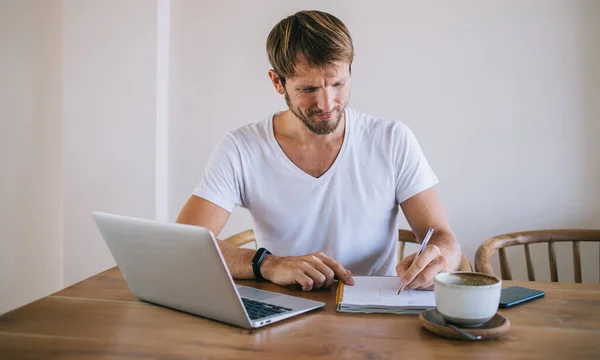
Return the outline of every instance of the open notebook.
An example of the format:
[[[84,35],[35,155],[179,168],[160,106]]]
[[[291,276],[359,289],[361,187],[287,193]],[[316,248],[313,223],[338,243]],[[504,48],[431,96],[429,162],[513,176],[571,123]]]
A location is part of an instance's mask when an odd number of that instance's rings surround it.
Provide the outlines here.
[[[424,310],[435,307],[435,297],[433,291],[403,290],[400,295],[396,295],[399,287],[399,277],[391,276],[353,276],[355,283],[353,286],[345,286],[342,282],[338,282],[338,286],[336,294],[336,307],[338,312],[369,313],[417,314]]]

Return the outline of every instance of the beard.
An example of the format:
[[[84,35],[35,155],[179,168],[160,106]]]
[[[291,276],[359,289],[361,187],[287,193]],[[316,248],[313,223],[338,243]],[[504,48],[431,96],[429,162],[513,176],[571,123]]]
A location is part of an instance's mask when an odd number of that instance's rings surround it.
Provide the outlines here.
[[[317,115],[322,115],[323,111],[313,111],[307,110],[303,113],[300,109],[294,109],[294,108],[286,91],[285,96],[286,103],[291,112],[300,120],[301,120],[308,129],[312,132],[319,135],[326,135],[335,131],[340,123],[347,103],[343,106],[339,106],[333,109],[332,113],[338,112],[337,117],[333,117],[328,120],[311,120],[311,117]]]

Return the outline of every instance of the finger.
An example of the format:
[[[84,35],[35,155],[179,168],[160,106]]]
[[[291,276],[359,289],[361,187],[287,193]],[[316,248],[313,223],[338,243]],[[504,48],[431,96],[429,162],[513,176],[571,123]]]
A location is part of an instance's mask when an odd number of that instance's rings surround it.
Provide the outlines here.
[[[327,275],[332,275],[332,277],[328,277],[328,285],[332,285],[334,278],[342,281],[346,284],[351,285],[354,283],[350,273],[338,262],[322,253],[320,252],[313,254],[315,258],[315,264],[320,263],[318,269],[325,273],[327,271],[331,271],[331,273],[327,272]]]
[[[417,253],[415,253],[406,257],[396,265],[396,272],[399,278],[401,279],[403,274],[410,266],[416,254]]]
[[[400,279],[400,283],[406,286],[412,283],[412,282],[426,267],[433,260],[441,255],[439,248],[435,245],[428,245],[423,251],[415,260],[409,268],[405,271]]]
[[[445,257],[441,256],[436,258],[431,262],[427,266],[407,287],[407,289],[419,289],[423,290],[432,288],[434,280],[435,275],[442,271],[447,267],[447,263]]]
[[[351,276],[352,276],[352,272],[348,269],[346,269],[346,272]],[[337,280],[338,280],[337,275],[334,275],[334,279]]]
[[[352,272],[350,270],[346,269],[346,272],[351,276],[352,276]],[[337,276],[338,275],[334,275],[334,280],[339,280]]]
[[[354,281],[352,278],[351,274],[347,272],[345,268],[338,262],[324,255],[323,257],[319,257],[323,263],[329,267],[330,269],[334,271],[335,275],[343,282],[347,285],[353,285]]]
[[[331,286],[336,275],[334,271],[322,261],[322,259],[316,255],[312,255],[308,260],[313,267],[318,271],[325,276],[325,280],[322,285],[324,287],[329,287]]]
[[[325,283],[327,280],[327,276],[313,266],[313,264],[308,262],[304,262],[301,267],[301,268],[305,274],[313,280],[313,289],[318,289],[322,287]]]
[[[301,269],[297,269],[297,273],[295,274],[294,281],[301,286],[303,291],[311,291],[313,288],[314,283],[312,279],[304,273]]]

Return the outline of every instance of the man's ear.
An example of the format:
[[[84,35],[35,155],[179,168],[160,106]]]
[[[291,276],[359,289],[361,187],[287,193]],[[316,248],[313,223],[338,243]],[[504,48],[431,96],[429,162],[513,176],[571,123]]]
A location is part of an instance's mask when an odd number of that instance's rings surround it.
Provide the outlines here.
[[[282,95],[285,94],[285,89],[284,85],[283,80],[273,69],[270,69],[268,73],[269,77],[271,80],[277,92]]]

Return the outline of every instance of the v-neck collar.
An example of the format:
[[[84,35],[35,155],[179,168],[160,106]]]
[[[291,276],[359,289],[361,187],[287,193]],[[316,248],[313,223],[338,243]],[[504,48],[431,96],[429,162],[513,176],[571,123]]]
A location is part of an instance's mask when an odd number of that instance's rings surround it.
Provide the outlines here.
[[[344,108],[345,121],[344,136],[343,143],[333,163],[330,167],[324,174],[317,178],[307,173],[294,164],[291,160],[285,153],[276,139],[274,132],[274,117],[282,112],[278,112],[270,116],[267,126],[268,126],[268,132],[270,142],[273,149],[279,156],[280,159],[290,168],[300,176],[308,181],[317,182],[321,182],[332,176],[336,168],[341,161],[343,157],[345,150],[348,145],[350,137],[350,127],[352,122],[350,119],[348,108]]]

